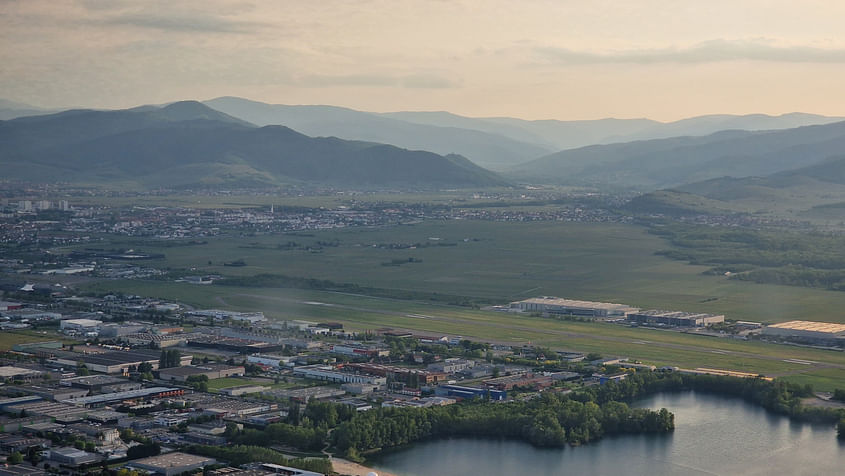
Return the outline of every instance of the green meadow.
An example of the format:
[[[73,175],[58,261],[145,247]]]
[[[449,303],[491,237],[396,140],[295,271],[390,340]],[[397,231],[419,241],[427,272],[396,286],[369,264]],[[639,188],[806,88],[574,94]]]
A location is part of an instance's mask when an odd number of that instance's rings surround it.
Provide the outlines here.
[[[109,246],[130,247],[167,256],[149,264],[195,274],[216,273],[234,276],[253,276],[265,273],[327,280],[389,290],[404,290],[479,298],[490,303],[502,303],[542,295],[625,303],[638,307],[720,313],[731,319],[771,322],[799,319],[845,322],[845,292],[782,285],[760,284],[701,274],[710,267],[692,265],[654,254],[671,247],[667,242],[636,225],[550,222],[509,223],[486,221],[453,220],[384,227],[339,229],[293,234],[210,238],[207,244],[173,247],[135,239],[115,240]],[[242,259],[245,267],[223,266]]]

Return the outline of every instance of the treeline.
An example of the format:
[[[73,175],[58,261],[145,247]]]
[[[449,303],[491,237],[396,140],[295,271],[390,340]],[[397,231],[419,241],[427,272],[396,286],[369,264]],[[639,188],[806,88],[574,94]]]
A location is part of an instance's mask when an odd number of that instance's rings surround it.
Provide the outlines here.
[[[709,274],[735,273],[730,278],[761,283],[781,284],[837,290],[845,290],[845,237],[841,236],[807,232],[724,228],[673,223],[661,223],[660,227],[654,226],[648,231],[667,239],[676,248],[657,252],[672,259],[687,261],[692,264],[713,266]]]
[[[256,462],[277,464],[325,474],[329,474],[334,471],[330,460],[326,458],[286,458],[281,453],[265,447],[244,445],[226,446],[193,445],[184,449],[187,453],[211,457],[228,462],[231,466],[239,466],[244,464]],[[270,442],[263,442],[264,446]]]
[[[350,406],[326,402],[310,401],[302,412],[297,404],[290,409],[287,422],[272,424],[263,429],[247,429],[230,435],[231,441],[239,446],[225,449],[232,454],[213,454],[229,461],[269,461],[259,450],[269,451],[275,458],[281,455],[261,447],[276,444],[312,451],[320,450],[327,444],[350,459],[359,460],[362,453],[413,443],[424,439],[456,436],[514,438],[542,447],[557,447],[587,443],[612,434],[662,433],[674,430],[674,415],[665,408],[658,411],[630,407],[624,402],[662,392],[692,390],[745,399],[772,412],[798,420],[836,424],[840,437],[845,437],[845,410],[803,405],[800,400],[813,395],[812,387],[782,381],[671,372],[645,372],[630,373],[625,380],[585,388],[567,395],[546,392],[537,398],[523,402],[493,403],[476,400],[443,407],[419,408],[378,408],[365,412],[357,412]],[[208,447],[218,452],[222,448]]]
[[[236,436],[230,439],[237,443],[245,445],[265,445],[269,442],[276,444],[280,444],[307,450],[318,450],[323,447],[327,432],[325,428],[317,428],[310,425],[302,425],[298,426],[286,423],[273,423],[261,430],[253,429],[245,429]]]
[[[631,409],[624,403],[614,401],[601,404],[592,401],[582,402],[563,395],[545,393],[539,398],[524,402],[513,402],[506,404],[494,404],[479,402],[417,409],[399,408],[381,408],[356,414],[349,420],[340,424],[331,434],[332,446],[352,458],[365,451],[402,445],[429,438],[457,436],[473,436],[515,438],[543,447],[559,447],[569,444],[576,445],[596,440],[606,434],[667,432],[674,429],[674,415],[666,410]]]
[[[801,403],[802,398],[814,396],[812,387],[779,380],[769,381],[759,378],[740,378],[700,374],[686,374],[674,372],[639,372],[631,375],[621,382],[609,382],[604,385],[588,388],[574,397],[590,399],[600,403],[617,400],[628,400],[661,392],[668,391],[694,390],[741,398],[758,405],[772,412],[801,421],[835,423],[845,417],[845,409],[810,406],[806,406]]]
[[[221,285],[247,287],[288,288],[319,290],[350,293],[405,300],[432,301],[467,307],[475,307],[493,303],[491,299],[486,299],[455,295],[444,294],[433,292],[429,293],[409,290],[380,288],[361,286],[354,283],[338,283],[333,281],[310,278],[294,277],[276,274],[265,273],[252,276],[230,276],[214,282],[215,285]]]

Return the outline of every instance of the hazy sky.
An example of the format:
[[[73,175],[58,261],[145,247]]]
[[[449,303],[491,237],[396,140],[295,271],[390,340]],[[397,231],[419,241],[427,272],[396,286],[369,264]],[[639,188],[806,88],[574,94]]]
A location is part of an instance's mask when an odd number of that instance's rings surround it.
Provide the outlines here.
[[[41,106],[119,107],[230,95],[283,104],[332,104],[373,111],[416,110],[447,110],[466,115],[569,119],[648,117],[665,121],[709,113],[780,113],[798,111],[845,116],[845,2],[808,0],[563,0],[369,1],[314,0],[292,1],[181,0],[0,0],[0,97]]]

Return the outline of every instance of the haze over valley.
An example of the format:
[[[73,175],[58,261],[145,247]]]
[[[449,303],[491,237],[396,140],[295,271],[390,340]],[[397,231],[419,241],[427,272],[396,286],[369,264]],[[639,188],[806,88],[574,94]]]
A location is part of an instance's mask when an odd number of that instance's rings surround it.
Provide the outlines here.
[[[0,473],[22,475],[391,476],[553,474],[637,475],[838,474],[845,463],[845,124],[843,6],[830,1],[774,2],[759,0],[550,2],[541,0],[369,1],[120,0],[0,1],[0,277]]]

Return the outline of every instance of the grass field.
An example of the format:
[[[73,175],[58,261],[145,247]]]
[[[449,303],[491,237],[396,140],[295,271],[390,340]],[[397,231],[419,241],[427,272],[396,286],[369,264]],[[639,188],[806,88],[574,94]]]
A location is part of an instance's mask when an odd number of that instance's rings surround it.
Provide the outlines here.
[[[821,391],[845,386],[845,353],[749,341],[710,337],[600,323],[573,322],[448,306],[327,292],[286,289],[246,288],[222,286],[194,286],[185,284],[114,282],[99,284],[104,289],[129,290],[148,295],[171,299],[185,298],[193,306],[249,310],[260,310],[273,319],[339,320],[349,329],[360,330],[390,327],[431,335],[453,335],[494,342],[548,346],[558,350],[571,350],[625,356],[659,365],[675,365],[688,368],[707,367],[762,373],[814,384]],[[814,362],[810,365],[788,362],[789,358]]]
[[[19,331],[4,331],[0,332],[0,351],[6,351],[11,349],[15,344],[24,343],[44,341],[49,341],[62,340],[64,339],[59,338],[53,333],[49,333],[43,334],[37,331],[30,331],[23,330]]]
[[[390,227],[337,229],[290,235],[212,238],[206,245],[175,247],[145,245],[144,251],[165,253],[167,259],[151,264],[174,269],[192,269],[196,272],[249,276],[265,273],[323,279],[385,289],[397,289],[476,297],[502,303],[539,295],[619,302],[639,307],[719,313],[733,319],[770,322],[804,319],[845,323],[845,293],[799,287],[758,284],[702,274],[706,269],[654,254],[670,245],[635,225],[549,222],[513,223],[451,220]],[[350,329],[400,328],[422,333],[457,335],[484,340],[549,346],[555,348],[627,356],[658,365],[719,368],[762,373],[813,384],[824,390],[845,386],[845,353],[590,323],[562,322],[411,301],[404,301],[300,289],[192,285],[150,281],[105,281],[88,284],[87,291],[119,291],[182,301],[198,307],[264,311],[271,318],[343,321]],[[388,249],[381,244],[426,244],[415,249]],[[225,267],[221,263],[243,258],[246,267]],[[298,243],[292,250],[277,247],[289,240]],[[410,258],[416,261],[387,266],[383,264]],[[787,359],[809,360],[808,366]],[[318,241],[338,244],[320,247]]]
[[[458,221],[431,221],[413,225],[372,228],[356,228],[310,232],[312,236],[286,235],[210,239],[207,245],[170,247],[142,246],[145,251],[165,253],[167,259],[149,264],[176,269],[192,269],[199,273],[218,273],[247,276],[268,273],[323,279],[366,286],[478,297],[501,303],[541,295],[626,303],[637,307],[671,309],[725,314],[728,318],[767,322],[780,322],[794,319],[845,322],[845,314],[835,311],[845,308],[845,293],[792,286],[758,284],[702,274],[708,267],[690,265],[654,254],[670,246],[660,238],[649,234],[641,227],[631,225],[551,222],[516,223]],[[383,249],[377,245],[392,243],[422,243],[430,246],[413,249]],[[278,249],[277,244],[295,241],[301,249]],[[248,264],[242,267],[226,267],[222,263],[242,259]],[[308,252],[304,247],[318,247],[317,241],[339,243]],[[417,262],[394,265],[384,264],[414,258]],[[126,240],[126,246],[139,246],[137,240]]]

